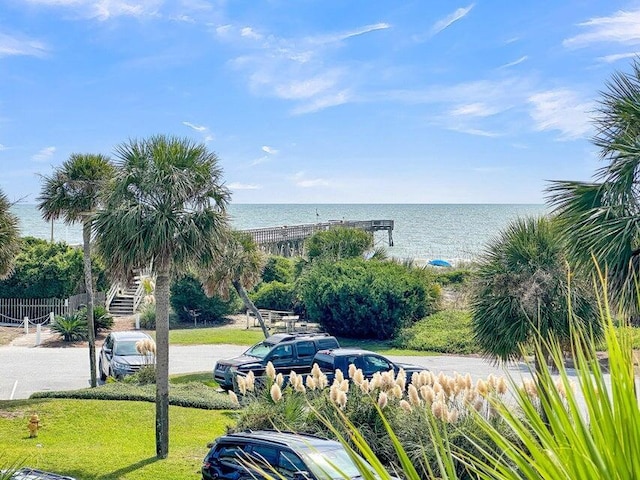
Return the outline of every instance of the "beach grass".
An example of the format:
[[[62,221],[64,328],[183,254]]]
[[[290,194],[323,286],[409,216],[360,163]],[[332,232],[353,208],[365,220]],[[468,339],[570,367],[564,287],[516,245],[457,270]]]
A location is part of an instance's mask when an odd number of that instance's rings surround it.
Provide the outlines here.
[[[167,478],[175,480],[199,478],[200,466],[207,451],[206,444],[225,432],[227,426],[235,423],[233,412],[203,410],[179,407],[170,407],[170,451],[167,460],[157,460],[155,454],[155,404],[144,402],[84,400],[38,400],[0,401],[0,452],[4,452],[3,462],[9,465],[14,463],[72,476],[79,480],[90,479],[132,479],[141,480]],[[41,427],[37,438],[30,438],[26,427],[31,413],[38,413]]]

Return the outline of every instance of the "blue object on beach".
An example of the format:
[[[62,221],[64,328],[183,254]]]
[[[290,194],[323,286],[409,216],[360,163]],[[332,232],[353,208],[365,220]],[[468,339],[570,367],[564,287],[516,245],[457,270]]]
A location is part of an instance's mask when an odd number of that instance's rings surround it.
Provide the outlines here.
[[[428,262],[429,265],[443,267],[451,267],[452,265],[448,262],[444,260],[440,259],[435,259]]]

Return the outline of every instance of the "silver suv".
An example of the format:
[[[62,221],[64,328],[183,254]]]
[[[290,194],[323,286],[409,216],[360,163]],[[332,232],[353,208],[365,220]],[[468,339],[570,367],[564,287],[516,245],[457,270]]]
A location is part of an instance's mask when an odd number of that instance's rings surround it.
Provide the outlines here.
[[[100,379],[104,381],[109,376],[119,379],[125,376],[136,372],[142,367],[146,365],[155,365],[155,355],[151,353],[144,355],[139,351],[138,347],[140,340],[146,340],[151,341],[155,345],[153,339],[146,333],[139,331],[126,331],[122,332],[111,332],[106,338],[99,355],[99,371]]]

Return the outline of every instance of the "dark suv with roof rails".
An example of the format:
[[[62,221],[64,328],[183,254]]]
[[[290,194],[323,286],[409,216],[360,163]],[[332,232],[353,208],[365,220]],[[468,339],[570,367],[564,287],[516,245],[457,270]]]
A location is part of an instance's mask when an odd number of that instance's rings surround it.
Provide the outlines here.
[[[210,449],[203,461],[202,472],[202,480],[238,480],[265,479],[265,472],[272,478],[279,478],[293,480],[310,480],[349,479],[362,478],[362,475],[349,455],[340,443],[313,435],[269,430],[260,430],[235,433],[224,435],[208,445]]]
[[[247,350],[240,356],[229,359],[219,360],[216,364],[213,371],[214,380],[225,390],[230,390],[234,388],[234,381],[237,374],[246,374],[251,371],[257,376],[263,375],[269,361],[273,364],[277,373],[289,374],[292,370],[298,373],[306,373],[310,371],[314,357],[317,351],[322,350],[339,348],[339,344],[336,338],[325,333],[281,333],[270,336]]]

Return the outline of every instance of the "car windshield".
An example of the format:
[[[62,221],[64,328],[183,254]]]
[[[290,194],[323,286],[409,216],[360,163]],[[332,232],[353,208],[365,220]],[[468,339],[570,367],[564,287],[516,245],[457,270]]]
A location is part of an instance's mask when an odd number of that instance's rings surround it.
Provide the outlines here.
[[[140,355],[136,347],[136,343],[140,340],[128,340],[124,341],[116,341],[114,348],[114,355],[125,356],[136,355]]]
[[[345,450],[341,448],[313,451],[304,453],[305,462],[317,478],[322,479],[334,479],[357,478],[362,476],[360,472]]]
[[[244,354],[262,359],[270,352],[274,345],[266,342],[262,342],[255,345],[246,351]]]

